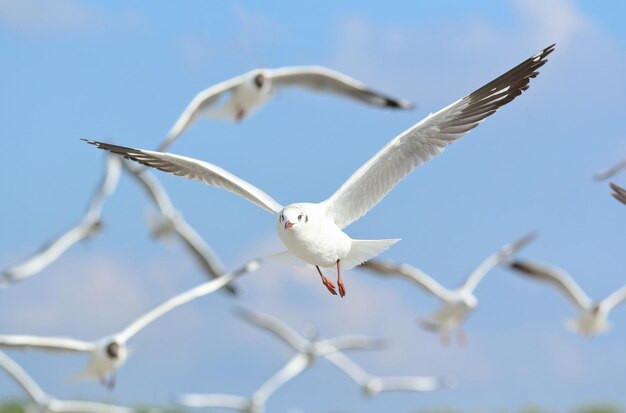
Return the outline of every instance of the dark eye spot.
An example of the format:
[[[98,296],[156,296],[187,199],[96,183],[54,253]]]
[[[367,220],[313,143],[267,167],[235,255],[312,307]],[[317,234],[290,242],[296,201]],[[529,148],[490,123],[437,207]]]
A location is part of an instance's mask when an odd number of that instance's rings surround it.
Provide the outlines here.
[[[299,214],[301,215],[297,215],[299,216],[297,217],[299,221],[302,219],[302,214]]]
[[[265,81],[265,76],[264,78],[263,74],[259,74],[255,76],[254,81],[254,82],[259,89],[262,88]]]
[[[305,223],[309,223],[308,222],[309,218],[308,220],[308,215],[306,215],[305,218]]]
[[[280,222],[284,221],[284,215],[281,214],[280,218]]]

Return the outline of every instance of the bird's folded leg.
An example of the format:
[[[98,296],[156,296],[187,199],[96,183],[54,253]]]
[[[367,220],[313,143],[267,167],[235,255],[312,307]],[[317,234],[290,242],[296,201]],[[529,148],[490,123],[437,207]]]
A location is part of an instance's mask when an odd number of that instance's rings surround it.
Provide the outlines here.
[[[336,288],[335,290],[335,285],[323,275],[319,267],[319,266],[316,265],[317,270],[321,278],[323,284],[324,284],[331,294],[336,295],[337,295]]]
[[[337,284],[339,288],[339,293],[342,298],[345,296],[346,292],[344,284],[341,278],[340,265],[340,260],[338,259],[336,263],[337,267],[337,276],[338,276],[337,280]]]

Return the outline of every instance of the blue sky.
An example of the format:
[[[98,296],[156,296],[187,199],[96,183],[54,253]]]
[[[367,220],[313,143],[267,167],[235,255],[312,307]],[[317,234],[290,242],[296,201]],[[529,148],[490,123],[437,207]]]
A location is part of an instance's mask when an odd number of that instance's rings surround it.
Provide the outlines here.
[[[403,238],[383,257],[416,265],[449,286],[456,286],[487,254],[534,228],[542,234],[521,256],[553,263],[568,270],[593,297],[602,298],[625,283],[622,261],[626,239],[626,208],[610,198],[608,184],[592,182],[592,173],[626,157],[622,128],[626,51],[625,4],[618,1],[596,2],[520,0],[499,2],[335,2],[295,7],[290,2],[99,2],[26,0],[0,2],[1,97],[0,184],[2,196],[0,267],[12,265],[78,220],[102,172],[103,154],[78,140],[88,137],[144,148],[155,148],[190,99],[203,88],[253,68],[317,63],[342,71],[388,93],[415,100],[418,109],[402,113],[372,109],[332,97],[289,89],[240,125],[205,121],[193,125],[170,151],[213,162],[258,185],[282,203],[323,200],[382,145],[426,115],[465,95],[555,41],[558,47],[526,93],[402,182],[383,202],[346,231],[355,238]],[[626,405],[625,378],[626,309],[618,308],[612,316],[615,331],[589,340],[574,335],[561,322],[574,311],[557,292],[497,268],[476,291],[482,304],[466,325],[470,343],[441,348],[438,337],[418,329],[415,318],[435,308],[436,302],[402,280],[382,280],[356,269],[345,275],[349,295],[342,301],[326,293],[313,272],[273,264],[239,282],[244,294],[236,300],[219,293],[180,309],[147,328],[132,341],[136,353],[119,372],[118,386],[112,394],[95,383],[70,384],[65,379],[83,365],[84,358],[30,353],[10,353],[54,396],[103,399],[124,403],[164,404],[181,392],[216,392],[249,395],[291,355],[282,343],[231,316],[232,305],[238,304],[276,315],[297,328],[313,321],[325,336],[361,332],[390,340],[389,350],[353,355],[370,372],[381,375],[457,373],[460,382],[456,390],[426,394],[387,394],[365,400],[351,382],[322,361],[274,395],[267,406],[270,411],[339,412],[414,411],[419,408],[444,407],[491,411],[535,404],[562,411],[584,403],[611,402]],[[117,330],[153,305],[204,280],[204,276],[180,246],[151,241],[148,231],[149,202],[131,180],[124,179],[105,208],[105,231],[100,237],[76,246],[38,276],[0,292],[0,333],[67,335],[92,340]],[[174,202],[231,269],[256,256],[282,250],[269,215],[232,194],[159,173]],[[21,392],[0,374],[0,398],[17,397]],[[626,174],[614,179],[626,185]]]

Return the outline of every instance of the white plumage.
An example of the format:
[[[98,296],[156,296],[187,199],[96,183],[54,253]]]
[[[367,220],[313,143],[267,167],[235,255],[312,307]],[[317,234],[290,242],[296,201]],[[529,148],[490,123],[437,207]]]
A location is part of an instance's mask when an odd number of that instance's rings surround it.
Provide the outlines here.
[[[341,279],[340,267],[344,260],[347,266],[359,264],[373,258],[391,246],[398,239],[374,240],[353,240],[341,230],[361,217],[379,202],[409,173],[441,152],[449,144],[464,135],[501,107],[514,99],[528,88],[530,79],[538,74],[537,70],[546,62],[546,57],[555,49],[553,45],[536,54],[509,71],[470,94],[422,120],[392,140],[360,168],[329,198],[319,203],[297,203],[283,206],[257,187],[215,165],[184,156],[125,147],[89,140],[87,142],[150,167],[222,188],[241,196],[274,215],[277,232],[289,252],[303,261],[316,266],[324,284],[331,293],[336,294],[334,284],[323,275],[320,268],[336,265],[338,274],[337,282],[340,296],[345,296],[345,287]]]

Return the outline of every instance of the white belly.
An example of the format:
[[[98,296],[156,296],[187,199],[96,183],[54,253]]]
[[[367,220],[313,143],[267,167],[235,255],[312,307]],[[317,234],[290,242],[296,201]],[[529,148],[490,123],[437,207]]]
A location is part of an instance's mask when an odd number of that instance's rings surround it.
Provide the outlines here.
[[[334,267],[337,261],[345,258],[350,251],[352,243],[352,239],[336,227],[326,226],[317,231],[298,231],[278,230],[278,235],[290,252],[305,262],[322,267]]]

